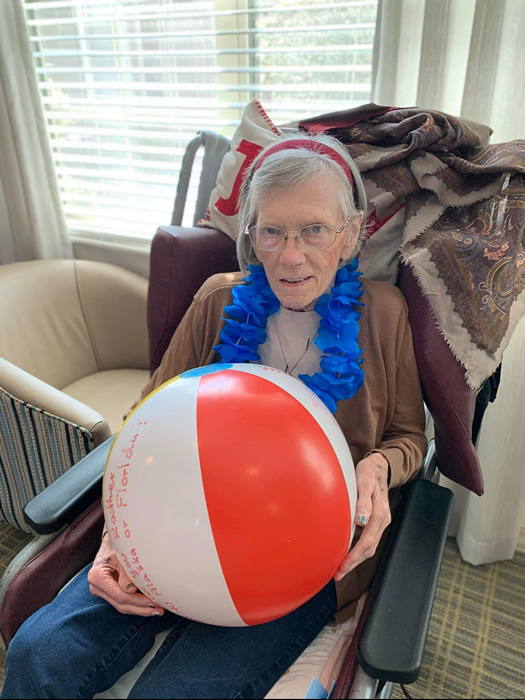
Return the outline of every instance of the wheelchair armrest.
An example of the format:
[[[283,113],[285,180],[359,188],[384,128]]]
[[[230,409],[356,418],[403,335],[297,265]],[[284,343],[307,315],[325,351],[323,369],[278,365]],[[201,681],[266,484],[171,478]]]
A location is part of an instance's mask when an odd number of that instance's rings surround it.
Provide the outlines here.
[[[101,485],[107,457],[113,440],[113,435],[79,461],[25,505],[23,510],[25,520],[35,533],[41,535],[57,532],[63,527],[76,519],[101,493]]]
[[[376,578],[377,582],[370,594],[372,598],[358,648],[358,659],[364,671],[373,678],[398,683],[413,683],[420,673],[424,647],[439,575],[450,515],[453,495],[450,490],[423,479],[417,479],[406,486],[395,519],[391,539]]]

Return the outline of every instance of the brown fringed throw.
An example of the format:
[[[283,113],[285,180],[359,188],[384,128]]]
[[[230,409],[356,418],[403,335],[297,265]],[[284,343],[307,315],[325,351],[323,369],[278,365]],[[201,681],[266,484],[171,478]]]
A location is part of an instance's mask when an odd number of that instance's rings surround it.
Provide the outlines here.
[[[465,369],[465,378],[470,387],[477,389],[497,368],[514,329],[525,312],[525,259],[524,240],[525,218],[525,140],[488,145],[491,130],[487,127],[435,111],[417,108],[391,109],[385,112],[356,122],[350,110],[346,126],[344,113],[338,113],[336,121],[322,116],[301,124],[302,128],[331,133],[344,142],[361,171],[375,219],[385,222],[365,245],[362,256],[362,266],[373,265],[375,277],[391,280],[400,258],[410,266],[430,305],[438,326],[453,354]]]

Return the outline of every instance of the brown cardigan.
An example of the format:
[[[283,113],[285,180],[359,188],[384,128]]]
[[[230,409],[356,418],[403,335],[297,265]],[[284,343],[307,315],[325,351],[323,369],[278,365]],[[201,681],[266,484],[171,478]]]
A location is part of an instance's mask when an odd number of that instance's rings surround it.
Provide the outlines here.
[[[392,509],[400,496],[398,487],[414,476],[421,465],[427,444],[424,434],[424,415],[422,397],[404,298],[398,288],[386,283],[364,280],[363,308],[360,324],[359,345],[364,349],[363,356],[364,384],[354,397],[339,402],[335,417],[347,439],[355,465],[371,451],[380,451],[388,460],[391,472],[389,497]],[[210,348],[220,342],[219,334],[223,324],[221,317],[225,306],[232,303],[231,289],[241,282],[242,273],[227,273],[213,276],[202,286],[176,331],[160,365],[142,392],[141,398],[166,381],[190,369],[216,362],[220,357]],[[353,615],[358,597],[370,586],[385,540],[384,535],[375,555],[367,560],[336,584],[338,606],[337,623]],[[362,531],[358,526],[354,543]]]

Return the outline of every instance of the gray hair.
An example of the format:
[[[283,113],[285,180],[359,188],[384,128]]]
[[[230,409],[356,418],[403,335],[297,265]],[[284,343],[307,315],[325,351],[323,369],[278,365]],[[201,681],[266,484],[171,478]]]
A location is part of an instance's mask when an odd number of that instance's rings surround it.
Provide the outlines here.
[[[294,135],[284,137],[282,141],[289,141],[307,139],[327,145],[339,154],[349,166],[354,182],[353,187],[342,167],[327,155],[307,148],[294,148],[278,151],[265,158],[260,167],[256,169],[258,161],[274,143],[263,150],[254,161],[248,171],[242,184],[239,200],[238,232],[236,245],[237,249],[237,256],[241,270],[245,273],[249,264],[259,264],[249,237],[243,231],[256,224],[259,204],[266,198],[277,191],[284,193],[293,189],[310,178],[334,172],[340,184],[339,193],[340,206],[345,220],[362,211],[363,217],[356,245],[350,258],[340,264],[345,264],[357,255],[364,241],[366,232],[367,200],[360,172],[344,146],[338,139],[324,134],[314,135],[298,132]]]

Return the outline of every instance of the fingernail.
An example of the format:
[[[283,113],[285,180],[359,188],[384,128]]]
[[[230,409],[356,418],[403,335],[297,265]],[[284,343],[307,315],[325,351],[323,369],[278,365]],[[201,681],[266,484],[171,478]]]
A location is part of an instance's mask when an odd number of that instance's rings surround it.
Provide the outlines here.
[[[366,525],[367,523],[367,518],[365,515],[361,514],[360,513],[357,517],[357,522],[362,525]]]
[[[160,616],[160,612],[156,611],[155,610],[152,614],[152,616]]]
[[[156,605],[155,604],[151,604],[150,602],[149,607],[155,609],[156,607]]]
[[[126,590],[128,590],[135,586],[136,585],[131,582],[129,582],[125,587]]]

